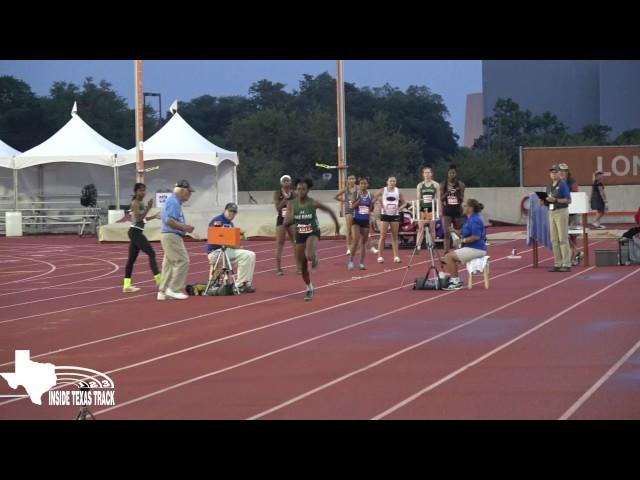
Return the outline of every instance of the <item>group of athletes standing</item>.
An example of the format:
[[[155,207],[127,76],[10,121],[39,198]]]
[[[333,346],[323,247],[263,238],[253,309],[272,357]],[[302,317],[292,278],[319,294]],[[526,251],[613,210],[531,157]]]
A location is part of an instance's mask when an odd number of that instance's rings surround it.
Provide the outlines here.
[[[357,180],[353,174],[347,178],[347,186],[338,192],[334,198],[343,204],[347,229],[346,235],[348,260],[347,265],[348,270],[355,270],[354,259],[360,251],[358,266],[360,270],[366,270],[365,259],[368,250],[377,255],[377,263],[384,263],[383,254],[386,234],[390,231],[394,263],[401,263],[399,252],[399,234],[402,210],[410,205],[398,187],[396,176],[387,177],[386,186],[373,192],[369,190],[369,181],[364,176]],[[280,179],[280,189],[274,192],[273,201],[277,212],[276,227],[276,275],[283,275],[282,264],[282,252],[287,235],[293,244],[296,254],[297,272],[302,275],[307,287],[305,300],[313,299],[313,288],[309,274],[308,261],[312,263],[312,271],[318,266],[317,243],[320,237],[320,228],[317,215],[317,208],[326,212],[332,217],[338,236],[340,227],[336,214],[324,204],[307,196],[313,185],[311,180],[307,179],[292,182],[290,175],[283,175]],[[418,251],[423,240],[425,228],[430,228],[431,238],[436,239],[435,225],[436,219],[442,217],[445,253],[451,247],[450,232],[454,229],[458,230],[463,222],[464,183],[458,179],[456,165],[450,165],[446,181],[439,183],[434,181],[432,167],[423,167],[422,172],[423,179],[416,185],[416,195],[419,200],[417,247]],[[377,249],[371,245],[371,237],[375,234],[374,223],[378,220],[376,213],[377,203],[379,207],[380,236]]]

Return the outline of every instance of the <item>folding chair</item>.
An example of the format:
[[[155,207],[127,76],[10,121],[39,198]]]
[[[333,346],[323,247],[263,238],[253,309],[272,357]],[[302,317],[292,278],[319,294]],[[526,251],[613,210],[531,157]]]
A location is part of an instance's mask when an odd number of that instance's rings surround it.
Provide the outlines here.
[[[472,289],[473,283],[473,273],[483,273],[485,289],[489,289],[490,256],[484,256],[479,258],[474,259],[466,263],[466,267],[468,272],[468,289]]]

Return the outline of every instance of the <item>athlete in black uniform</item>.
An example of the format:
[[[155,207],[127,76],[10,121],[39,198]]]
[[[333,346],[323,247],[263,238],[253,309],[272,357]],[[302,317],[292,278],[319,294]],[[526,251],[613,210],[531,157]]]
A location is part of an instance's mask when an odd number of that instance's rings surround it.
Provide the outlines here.
[[[145,224],[144,221],[159,217],[160,213],[150,217],[146,217],[153,203],[152,199],[149,200],[146,206],[142,203],[146,193],[146,186],[142,183],[136,183],[134,186],[134,193],[130,209],[132,219],[132,223],[129,229],[128,234],[130,241],[129,254],[125,270],[125,275],[123,289],[123,293],[134,293],[140,290],[140,288],[133,286],[131,279],[134,265],[140,250],[144,251],[149,257],[150,268],[158,285],[160,281],[160,272],[157,264],[155,251],[143,233]]]
[[[285,275],[281,265],[282,261],[282,253],[284,246],[286,235],[288,234],[295,252],[295,229],[292,225],[288,228],[284,228],[284,220],[286,216],[287,209],[286,208],[287,202],[293,199],[295,195],[291,188],[291,177],[288,175],[283,175],[280,179],[281,188],[273,193],[273,202],[277,211],[276,226],[276,240],[277,244],[276,255],[276,275]]]

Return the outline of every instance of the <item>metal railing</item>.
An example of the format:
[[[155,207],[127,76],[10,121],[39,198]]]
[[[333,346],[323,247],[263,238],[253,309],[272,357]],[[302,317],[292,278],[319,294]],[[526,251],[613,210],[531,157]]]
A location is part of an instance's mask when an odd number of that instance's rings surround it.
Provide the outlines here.
[[[13,208],[13,203],[0,202],[0,231],[6,231],[5,212],[22,212],[22,224],[24,233],[36,234],[41,233],[51,233],[56,229],[67,226],[73,226],[78,229],[78,233],[81,237],[88,227],[93,234],[97,234],[97,228],[103,223],[103,219],[106,215],[108,200],[99,198],[95,207],[86,207],[79,205],[78,195],[57,195],[48,197],[42,200],[19,201],[17,210]],[[77,200],[49,200],[52,198],[74,198]],[[111,197],[109,194],[103,197]]]

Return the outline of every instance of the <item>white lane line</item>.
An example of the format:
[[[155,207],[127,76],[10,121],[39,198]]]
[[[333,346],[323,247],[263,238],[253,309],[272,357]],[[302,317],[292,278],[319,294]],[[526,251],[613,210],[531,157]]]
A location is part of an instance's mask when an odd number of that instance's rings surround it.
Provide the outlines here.
[[[640,271],[639,268],[596,292],[586,297],[573,305],[550,317],[541,323],[503,344],[470,362],[446,376],[431,384],[377,415],[372,420],[377,420],[385,417],[412,402],[424,394],[434,389],[485,360],[545,326],[570,311],[601,294]]]
[[[84,308],[138,298],[149,295],[156,295],[158,292],[154,292],[146,293],[89,304],[82,305],[61,310],[44,312],[20,317],[16,317],[0,321],[0,325],[5,324],[12,323],[19,320],[49,315]],[[95,290],[76,293],[42,299],[34,300],[20,304],[22,305],[56,299],[88,294],[122,288],[118,286],[112,286],[108,287],[101,287]],[[275,268],[262,271],[254,272],[254,275],[275,271]],[[328,257],[324,257],[325,260],[342,257],[345,255],[340,254]],[[191,274],[208,273],[209,269],[195,272],[191,272]],[[60,284],[57,286],[69,285],[81,282],[79,281]],[[283,269],[295,267],[295,264],[290,266],[283,266]],[[16,306],[16,304],[12,304],[1,308],[11,307]],[[282,298],[293,294],[291,294],[273,298]],[[92,281],[92,279],[85,279],[84,281]],[[5,293],[4,295],[10,295],[13,293]],[[148,282],[145,281],[137,284]],[[106,275],[113,272],[108,272]],[[148,281],[154,281],[153,279]]]
[[[25,278],[2,283],[0,283],[0,287],[1,286],[27,281],[47,275],[51,273],[56,270],[56,266],[51,263],[41,260],[28,258],[20,257],[14,255],[14,257],[19,259],[42,263],[47,265],[51,268],[47,271],[35,276]]]
[[[597,390],[640,348],[640,341],[639,341],[628,351],[590,388],[558,419],[560,420],[566,420],[574,414]]]
[[[455,291],[448,291],[448,292],[431,297],[358,322],[319,335],[266,353],[218,370],[210,372],[164,388],[119,404],[113,407],[101,410],[95,413],[96,415],[132,404],[157,395],[167,392],[212,376],[220,374],[280,353],[312,342],[361,325],[366,324],[381,318],[403,311],[407,309],[433,301],[445,296],[455,293]],[[411,285],[407,285],[404,287],[396,287],[361,298],[352,300],[316,311],[294,317],[255,329],[254,331],[270,327],[271,326],[295,320],[295,319],[342,307],[346,305],[367,299],[371,297],[405,288]],[[512,270],[493,277],[493,279],[499,278],[531,266],[527,265],[516,269]],[[216,339],[205,344],[215,343],[221,341],[221,339]],[[479,280],[473,284],[480,284],[484,280]],[[228,337],[230,338],[240,335],[235,334]],[[113,373],[113,371],[108,371],[107,374]],[[186,351],[190,349],[183,349]]]
[[[516,304],[520,302],[574,278],[594,268],[595,267],[591,267],[584,271],[562,279],[541,289],[518,298],[497,308],[475,317],[461,324],[390,354],[380,359],[308,391],[301,394],[253,416],[247,419],[249,420],[258,419],[299,401],[343,381],[387,362],[397,357],[431,342],[474,323],[486,317]]]

